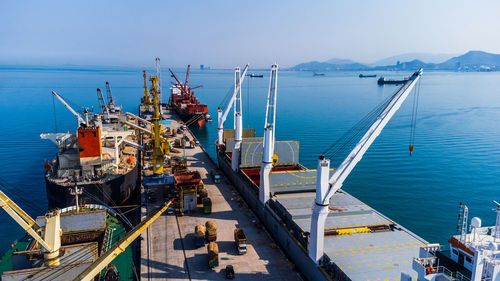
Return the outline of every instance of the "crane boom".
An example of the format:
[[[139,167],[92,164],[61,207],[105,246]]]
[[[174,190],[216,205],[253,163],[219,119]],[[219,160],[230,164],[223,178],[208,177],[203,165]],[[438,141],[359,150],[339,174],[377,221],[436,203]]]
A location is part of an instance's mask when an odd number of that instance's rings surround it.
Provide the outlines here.
[[[386,108],[382,111],[375,121],[351,152],[336,170],[330,178],[329,181],[330,188],[326,196],[323,201],[323,204],[327,204],[333,195],[342,185],[344,181],[359,161],[360,161],[364,154],[381,132],[388,122],[403,103],[422,75],[423,70],[421,69],[412,75],[406,84],[402,86],[390,101]]]
[[[6,195],[1,191],[0,192],[0,203],[2,203],[2,207],[3,207],[3,205],[7,206],[14,211],[23,219],[36,230],[40,229],[40,226],[36,223],[37,222],[33,219],[16,204]]]
[[[172,199],[165,204],[155,213],[147,218],[138,225],[132,230],[123,237],[111,248],[107,252],[102,255],[91,265],[73,280],[81,280],[86,280],[90,281],[115,258],[120,254],[144,231],[159,217],[166,211],[174,199]]]
[[[244,69],[243,72],[240,77],[239,82],[236,86],[234,90],[233,94],[226,107],[223,113],[219,107],[218,112],[218,145],[222,145],[223,133],[223,129],[224,123],[231,108],[233,104],[237,94],[239,90],[240,89],[246,75],[247,69],[248,71],[249,64],[247,64]]]
[[[114,99],[111,92],[110,85],[108,81],[106,81],[105,84],[107,100],[108,100],[108,105],[114,105]]]
[[[128,126],[141,131],[149,135],[153,135],[153,133],[152,131],[148,129],[127,121],[122,121],[121,123]]]
[[[87,124],[86,123],[82,117],[64,100],[60,95],[55,92],[56,91],[51,90],[52,94],[57,97],[70,112],[77,117],[79,124],[79,125],[83,124]]]
[[[151,122],[147,121],[147,120],[140,117],[129,112],[125,112],[125,114],[132,117],[137,119],[145,124],[145,125],[150,126],[151,124]]]
[[[30,236],[34,238],[43,249],[44,256],[46,259],[46,264],[50,266],[59,264],[59,251],[61,243],[60,214],[60,210],[45,214],[46,223],[42,232],[44,236],[43,238],[39,235],[40,225],[19,207],[6,195],[0,190],[0,207],[4,209]]]
[[[160,58],[158,57],[155,58],[156,66],[156,76],[158,79],[157,91],[158,97],[159,109],[160,115],[163,115],[162,96],[161,76]]]
[[[329,206],[331,197],[340,189],[344,181],[367,150],[381,132],[391,118],[400,107],[421,77],[423,70],[419,68],[419,71],[415,72],[408,80],[390,99],[388,103],[351,152],[341,164],[329,179],[329,173],[330,161],[326,159],[322,154],[319,158],[317,174],[315,203],[311,219],[310,237],[309,241],[308,250],[309,257],[318,264],[324,253],[324,236],[325,222],[329,212]]]

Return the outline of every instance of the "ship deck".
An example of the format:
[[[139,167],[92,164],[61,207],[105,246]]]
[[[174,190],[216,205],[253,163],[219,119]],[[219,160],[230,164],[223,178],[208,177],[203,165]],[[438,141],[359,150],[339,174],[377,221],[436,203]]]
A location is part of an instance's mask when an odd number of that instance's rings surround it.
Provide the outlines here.
[[[341,235],[329,235],[325,234],[324,251],[337,266],[353,281],[362,280],[399,280],[402,271],[416,277],[416,274],[412,269],[412,260],[419,255],[419,247],[427,242],[344,191],[340,191],[335,194],[330,202],[330,207],[338,209],[329,213],[325,223],[325,232],[336,230],[346,230],[355,228],[374,227],[384,225],[390,226],[390,228],[379,232],[356,233]],[[274,199],[284,207],[290,214],[294,222],[304,231],[310,232],[312,209],[316,192],[300,192],[298,193],[288,193],[275,195]]]
[[[418,257],[421,246],[428,242],[343,190],[339,190],[330,201],[330,212],[325,222],[324,252],[336,266],[352,281],[381,280],[399,280],[403,271],[416,279],[417,274],[412,268],[413,258]],[[280,213],[285,214],[283,218],[286,222],[286,217],[291,217],[291,224],[295,224],[288,229],[299,229],[306,233],[310,232],[312,212],[314,207],[316,170],[304,169],[300,165],[296,166],[274,167],[270,178],[272,199],[279,207]],[[242,172],[253,185],[251,188],[258,190],[258,184],[260,176],[260,168],[242,168]],[[227,154],[225,159],[227,162],[229,158]]]

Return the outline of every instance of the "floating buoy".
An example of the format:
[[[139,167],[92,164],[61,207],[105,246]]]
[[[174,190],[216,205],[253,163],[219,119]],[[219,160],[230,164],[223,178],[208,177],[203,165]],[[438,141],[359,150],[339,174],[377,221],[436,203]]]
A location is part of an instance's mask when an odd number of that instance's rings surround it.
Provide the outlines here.
[[[409,145],[410,157],[412,155],[414,148],[414,146],[413,145]]]

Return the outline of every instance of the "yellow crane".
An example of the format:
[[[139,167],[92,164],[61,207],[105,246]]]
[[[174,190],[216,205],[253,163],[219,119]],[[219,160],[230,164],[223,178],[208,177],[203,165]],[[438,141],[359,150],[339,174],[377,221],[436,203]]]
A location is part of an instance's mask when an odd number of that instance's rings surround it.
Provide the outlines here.
[[[33,219],[8,197],[7,195],[0,191],[0,207],[4,209],[28,234],[36,240],[41,247],[43,252],[46,265],[51,266],[59,265],[59,261],[62,231],[60,227],[60,210],[49,212],[45,215],[45,224],[42,228],[37,224],[35,220]]]
[[[153,162],[153,172],[155,175],[159,175],[163,174],[164,155],[169,154],[169,147],[165,139],[162,135],[162,130],[160,113],[159,107],[158,90],[157,86],[158,82],[158,76],[151,76],[149,80],[152,82],[151,93],[153,97],[153,115],[151,124],[152,138],[153,156],[152,154]]]
[[[142,100],[142,102],[144,106],[145,110],[149,111],[151,102],[151,98],[149,95],[148,87],[147,85],[147,81],[146,70],[143,70],[144,88],[144,96]]]
[[[95,262],[74,279],[74,281],[89,281],[93,280],[96,275],[102,270],[115,258],[120,254],[144,231],[159,217],[166,211],[174,199],[169,200],[171,201],[165,203],[160,209],[160,210],[153,214],[148,217],[122,238],[112,247],[105,253],[98,258]]]

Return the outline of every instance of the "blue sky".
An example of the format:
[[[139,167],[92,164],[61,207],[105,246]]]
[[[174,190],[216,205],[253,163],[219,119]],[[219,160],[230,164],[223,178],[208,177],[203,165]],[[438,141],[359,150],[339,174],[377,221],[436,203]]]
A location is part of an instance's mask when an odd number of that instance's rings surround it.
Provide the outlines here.
[[[463,53],[469,50],[483,50],[500,54],[500,38],[498,29],[500,25],[500,1],[440,1],[436,0],[402,1],[371,1],[367,0],[335,1],[187,1],[117,1],[113,0],[87,1],[21,1],[1,0],[0,5],[0,64],[75,64],[140,66],[150,65],[155,56],[160,56],[163,64],[177,66],[205,64],[214,67],[230,67],[248,62],[257,67],[265,67],[276,61],[283,66],[290,66],[305,61],[335,58],[348,58],[362,62],[371,62],[386,57],[408,52],[431,53]]]

